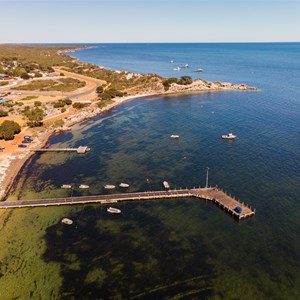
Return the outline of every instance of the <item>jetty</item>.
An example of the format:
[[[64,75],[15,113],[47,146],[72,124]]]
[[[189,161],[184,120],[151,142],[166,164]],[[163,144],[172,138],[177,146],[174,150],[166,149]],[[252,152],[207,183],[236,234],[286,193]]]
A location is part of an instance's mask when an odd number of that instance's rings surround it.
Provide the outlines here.
[[[91,203],[109,204],[127,201],[134,201],[155,200],[168,199],[185,198],[189,197],[198,198],[210,201],[218,206],[231,215],[239,220],[247,218],[255,215],[255,209],[240,201],[217,187],[207,187],[203,188],[184,189],[176,190],[153,191],[145,192],[127,193],[115,194],[86,196],[59,198],[18,201],[12,201],[0,202],[0,209],[6,209],[36,207],[43,207],[65,205],[92,204]]]
[[[83,154],[90,150],[91,149],[86,146],[80,146],[77,148],[46,148],[36,149],[32,149],[29,151],[40,152],[77,152],[79,154]]]

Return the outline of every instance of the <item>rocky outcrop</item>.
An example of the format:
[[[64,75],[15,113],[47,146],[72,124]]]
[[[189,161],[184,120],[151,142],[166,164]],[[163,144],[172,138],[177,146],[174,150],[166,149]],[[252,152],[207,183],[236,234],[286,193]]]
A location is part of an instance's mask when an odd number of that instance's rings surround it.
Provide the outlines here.
[[[180,85],[175,83],[171,84],[170,88],[168,89],[167,93],[174,93],[189,92],[206,91],[213,90],[211,91],[222,90],[256,90],[256,88],[254,87],[249,87],[248,85],[244,84],[239,84],[220,82],[208,82],[204,80],[200,79],[198,79],[193,81],[193,83],[186,85]]]

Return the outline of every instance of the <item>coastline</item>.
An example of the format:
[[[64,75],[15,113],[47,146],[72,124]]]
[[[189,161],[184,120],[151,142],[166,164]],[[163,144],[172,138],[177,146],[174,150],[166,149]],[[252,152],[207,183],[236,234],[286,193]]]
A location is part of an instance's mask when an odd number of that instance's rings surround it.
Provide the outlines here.
[[[45,146],[50,136],[58,132],[63,131],[70,130],[72,126],[76,124],[100,114],[107,112],[117,106],[135,99],[153,96],[169,96],[171,97],[183,94],[194,94],[208,92],[231,91],[242,91],[257,90],[256,88],[247,86],[246,84],[236,84],[224,82],[210,82],[200,79],[196,79],[191,84],[183,85],[172,83],[166,91],[162,83],[151,88],[150,86],[143,90],[131,95],[114,98],[112,103],[100,109],[96,104],[97,97],[96,93],[90,95],[93,102],[91,105],[83,110],[76,111],[65,119],[63,127],[56,129],[47,129],[43,131],[35,133],[37,136],[31,144],[26,149],[15,149],[12,151],[6,150],[6,152],[0,154],[0,201],[6,201],[17,176],[24,165],[31,157],[36,152],[29,150],[33,148],[41,148]],[[32,133],[30,129],[26,128],[10,143],[16,147],[16,143],[21,143],[24,136]],[[93,47],[82,46],[74,49],[59,50],[57,54],[68,54],[80,50]],[[91,77],[89,79],[95,83],[91,92],[99,85],[107,82]],[[77,77],[83,76],[75,73],[73,75]],[[71,76],[71,72],[65,71],[64,72]],[[60,71],[59,66],[55,69]]]
[[[179,91],[173,90],[161,93],[157,92],[147,93],[115,98],[113,103],[101,109],[97,107],[93,106],[84,111],[79,111],[73,115],[69,116],[65,121],[64,127],[58,130],[49,130],[40,133],[36,140],[26,149],[26,153],[22,152],[21,154],[5,154],[0,156],[1,169],[0,174],[0,200],[5,202],[18,174],[27,161],[36,153],[29,150],[36,147],[41,148],[45,146],[49,138],[55,133],[63,131],[70,130],[72,126],[95,116],[106,112],[122,104],[138,98],[143,98],[155,96],[169,96],[171,97],[183,94],[194,94],[206,92],[234,91],[237,90],[254,90],[254,88],[247,89],[245,85],[234,85],[235,87],[239,86],[243,87],[241,89],[225,87],[227,88],[218,89],[186,90]]]

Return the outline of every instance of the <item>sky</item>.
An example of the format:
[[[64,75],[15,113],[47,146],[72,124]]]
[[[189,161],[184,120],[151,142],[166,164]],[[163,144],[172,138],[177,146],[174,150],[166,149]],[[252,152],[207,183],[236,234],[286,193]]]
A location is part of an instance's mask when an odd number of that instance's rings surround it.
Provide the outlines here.
[[[0,0],[1,19],[0,38],[0,43],[119,43],[130,43],[139,42],[143,43],[156,42],[300,42],[300,0],[160,0]]]

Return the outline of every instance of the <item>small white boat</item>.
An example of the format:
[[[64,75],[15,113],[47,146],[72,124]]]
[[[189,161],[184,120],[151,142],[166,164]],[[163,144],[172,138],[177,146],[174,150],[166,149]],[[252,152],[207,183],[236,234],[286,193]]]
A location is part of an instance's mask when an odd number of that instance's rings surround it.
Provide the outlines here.
[[[189,66],[190,65],[186,64],[181,67],[185,68],[189,68]]]
[[[179,67],[175,68],[172,69],[175,71],[180,71],[182,69]]]
[[[124,188],[128,188],[129,186],[129,184],[125,183],[121,183],[120,182],[119,187]]]
[[[82,184],[78,187],[81,189],[87,189],[90,187],[87,185]]]
[[[222,139],[233,140],[237,137],[237,136],[231,133],[226,134],[228,135],[222,135]]]
[[[179,139],[179,135],[173,134],[169,136],[171,137],[169,138],[175,139]]]
[[[69,225],[73,224],[73,221],[72,220],[67,218],[64,218],[60,221],[63,223]]]
[[[203,72],[203,69],[199,68],[194,71],[196,72],[200,72],[198,73]]]
[[[174,60],[170,60],[170,63],[174,63]]]
[[[163,184],[164,188],[168,190],[169,188],[170,190],[170,186],[168,182],[167,181],[163,181]]]
[[[108,184],[103,187],[106,189],[114,189],[115,187],[115,185],[112,185]]]
[[[62,186],[61,184],[61,188],[67,189],[71,189],[72,187],[72,186],[67,184],[63,184]]]
[[[107,207],[107,212],[114,214],[120,214],[121,212],[121,210],[116,208],[110,207],[108,209]]]

